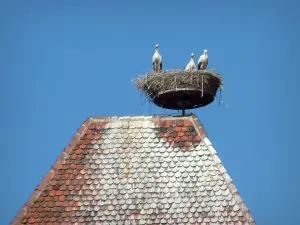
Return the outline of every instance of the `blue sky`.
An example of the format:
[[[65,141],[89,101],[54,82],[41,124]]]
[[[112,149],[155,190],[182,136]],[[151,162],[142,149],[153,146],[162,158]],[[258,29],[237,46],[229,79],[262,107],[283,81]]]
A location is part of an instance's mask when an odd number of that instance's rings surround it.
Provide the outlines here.
[[[195,52],[197,61],[204,48],[208,48],[209,62],[208,68],[215,68],[224,78],[223,104],[219,107],[216,102],[204,108],[193,110],[204,125],[224,165],[257,223],[266,225],[299,224],[300,178],[298,131],[300,125],[299,86],[298,56],[300,35],[299,26],[299,3],[295,1],[193,1],[110,1],[0,1],[0,63],[1,137],[0,194],[1,224],[8,224],[27,200],[84,120],[91,116],[124,116],[162,114],[176,114],[177,111],[165,110],[145,102],[131,81],[151,68],[154,45],[159,43],[165,69],[183,68],[189,61],[190,53]]]

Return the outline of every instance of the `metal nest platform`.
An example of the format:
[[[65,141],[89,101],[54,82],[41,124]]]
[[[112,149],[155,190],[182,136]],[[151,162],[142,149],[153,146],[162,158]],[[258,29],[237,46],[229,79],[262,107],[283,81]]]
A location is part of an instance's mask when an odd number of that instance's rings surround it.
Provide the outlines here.
[[[190,71],[175,70],[171,71],[163,71],[158,73],[150,72],[146,75],[135,80],[134,81],[138,89],[144,92],[150,101],[152,101],[156,105],[163,108],[179,110],[191,109],[205,106],[213,102],[217,91],[222,84],[222,77],[214,71]]]

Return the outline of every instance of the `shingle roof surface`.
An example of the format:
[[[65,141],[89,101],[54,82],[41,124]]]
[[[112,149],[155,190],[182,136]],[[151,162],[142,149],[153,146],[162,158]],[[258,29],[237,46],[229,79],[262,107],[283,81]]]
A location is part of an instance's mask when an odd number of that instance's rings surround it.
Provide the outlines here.
[[[205,133],[201,125],[195,116],[177,117],[129,117],[91,118],[82,125],[69,145],[65,150],[26,204],[11,224],[109,224],[113,225],[122,224],[178,224],[255,224],[247,208],[243,202]]]

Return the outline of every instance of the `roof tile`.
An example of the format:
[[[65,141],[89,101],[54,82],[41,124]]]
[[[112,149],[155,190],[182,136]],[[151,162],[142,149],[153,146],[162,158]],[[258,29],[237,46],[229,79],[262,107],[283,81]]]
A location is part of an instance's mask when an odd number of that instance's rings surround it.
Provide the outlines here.
[[[33,224],[37,223],[66,224],[160,224],[164,223],[183,224],[218,224],[222,223],[233,224],[242,223],[255,224],[248,210],[242,200],[223,166],[197,118],[193,116],[185,117],[130,117],[116,118],[98,117],[87,120],[77,132],[74,138],[50,171],[45,177],[26,205],[21,211],[12,224]]]

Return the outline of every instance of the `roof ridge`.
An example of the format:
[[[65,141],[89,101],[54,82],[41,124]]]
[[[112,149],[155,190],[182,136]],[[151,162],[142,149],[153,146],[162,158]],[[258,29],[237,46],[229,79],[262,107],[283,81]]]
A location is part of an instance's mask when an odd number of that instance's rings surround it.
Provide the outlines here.
[[[187,119],[192,117],[196,117],[195,114],[187,114],[183,116],[181,115],[157,115],[149,116],[145,115],[127,116],[93,116],[89,118],[93,121],[102,122],[108,122],[116,120],[125,120],[123,121],[130,120],[151,120],[168,119],[168,120]]]

